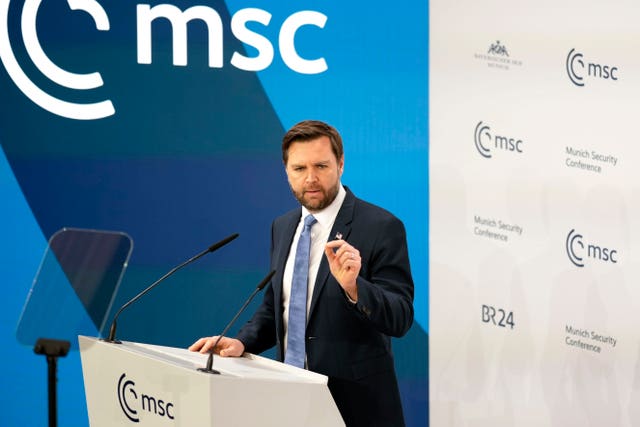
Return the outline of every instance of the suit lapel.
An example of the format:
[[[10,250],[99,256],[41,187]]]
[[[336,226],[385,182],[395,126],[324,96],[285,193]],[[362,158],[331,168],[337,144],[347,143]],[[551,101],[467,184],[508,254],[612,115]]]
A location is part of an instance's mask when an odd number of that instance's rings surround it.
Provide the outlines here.
[[[329,235],[329,240],[334,239],[337,233],[342,234],[342,239],[347,240],[350,234],[355,202],[355,197],[348,188],[345,187],[346,191],[346,196],[336,218],[332,229]],[[308,316],[308,323],[312,318],[316,305],[330,275],[330,270],[326,256],[323,255],[319,268],[313,292],[312,299]]]

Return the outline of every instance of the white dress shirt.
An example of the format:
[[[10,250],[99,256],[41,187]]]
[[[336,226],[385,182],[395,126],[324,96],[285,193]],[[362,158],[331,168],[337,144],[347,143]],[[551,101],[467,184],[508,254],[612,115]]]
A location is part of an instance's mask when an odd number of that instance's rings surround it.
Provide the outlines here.
[[[336,218],[347,193],[341,183],[339,189],[337,196],[331,204],[321,211],[313,214],[317,221],[311,228],[311,241],[309,271],[308,275],[307,308],[307,314],[308,316],[314,288],[320,263],[324,255],[325,244],[327,243]],[[284,348],[286,353],[288,333],[289,303],[290,299],[295,255],[298,241],[304,225],[304,218],[311,213],[305,207],[301,207],[302,213],[300,221],[295,232],[293,241],[290,248],[283,275],[282,300],[284,309],[283,314],[283,322],[285,331],[284,344]],[[332,240],[336,236],[331,236]]]

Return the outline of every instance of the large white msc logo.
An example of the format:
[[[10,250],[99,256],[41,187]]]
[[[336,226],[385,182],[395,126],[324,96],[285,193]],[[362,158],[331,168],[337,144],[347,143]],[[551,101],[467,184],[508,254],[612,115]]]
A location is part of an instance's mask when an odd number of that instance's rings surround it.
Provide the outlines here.
[[[165,19],[170,22],[173,33],[173,66],[186,66],[188,57],[187,24],[194,20],[201,20],[206,24],[208,35],[208,63],[210,68],[223,68],[223,21],[215,9],[205,6],[193,6],[183,11],[174,5],[162,4],[154,6],[139,3],[136,8],[137,42],[137,64],[152,64],[152,22],[157,19]],[[49,112],[67,118],[81,120],[93,120],[108,117],[116,113],[111,99],[89,104],[73,103],[56,98],[40,88],[26,75],[16,59],[9,39],[8,22],[9,0],[0,0],[0,57],[9,75],[20,90],[32,101]],[[103,83],[100,73],[78,74],[62,69],[48,58],[38,38],[35,20],[42,0],[25,0],[21,18],[21,32],[28,55],[35,65],[49,80],[68,89],[89,90],[101,87]],[[255,49],[257,55],[249,56],[234,51],[229,64],[244,71],[261,71],[270,66],[275,56],[273,44],[266,37],[249,29],[248,23],[258,23],[265,27],[270,24],[272,16],[269,12],[255,8],[245,8],[237,11],[231,18],[231,33],[241,42]],[[328,18],[324,14],[314,11],[299,11],[286,18],[280,28],[278,39],[279,53],[286,66],[293,71],[302,74],[319,74],[329,69],[323,57],[309,59],[300,55],[295,45],[296,34],[302,27],[309,26],[323,28]],[[110,29],[109,19],[103,7],[95,0],[67,0],[71,10],[87,12],[92,18],[98,31],[106,31]]]
[[[113,115],[115,111],[111,100],[88,104],[73,103],[56,98],[39,88],[23,71],[16,59],[9,40],[8,23],[9,0],[0,0],[0,57],[8,73],[16,85],[28,98],[41,107],[55,114],[72,119],[85,120],[99,119]],[[22,12],[21,21],[22,37],[28,54],[36,67],[50,80],[66,88],[80,90],[88,90],[97,88],[103,85],[103,80],[98,72],[87,74],[78,74],[67,71],[54,64],[45,53],[38,38],[36,23],[37,15],[41,0],[26,0]],[[87,12],[94,20],[97,30],[104,31],[109,31],[109,20],[102,6],[94,0],[68,0],[69,7],[73,10],[79,10]]]

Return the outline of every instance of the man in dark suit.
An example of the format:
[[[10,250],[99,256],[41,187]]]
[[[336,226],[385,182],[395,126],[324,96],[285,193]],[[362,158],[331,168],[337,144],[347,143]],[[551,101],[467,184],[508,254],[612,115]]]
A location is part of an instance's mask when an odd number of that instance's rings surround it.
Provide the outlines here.
[[[293,349],[299,346],[294,340],[295,322],[304,324],[305,318],[293,317],[296,283],[299,243],[306,226],[310,234],[304,270],[306,309],[306,329],[302,327],[302,356],[297,365],[329,377],[328,386],[347,427],[392,427],[405,426],[390,344],[390,336],[401,337],[408,331],[413,321],[413,283],[410,270],[405,231],[402,222],[385,210],[357,198],[339,182],[344,169],[344,156],[341,137],[333,127],[318,121],[303,121],[289,130],[282,141],[283,160],[291,190],[302,206],[276,219],[272,224],[271,267],[276,273],[266,290],[263,302],[249,322],[241,329],[236,338],[223,337],[214,351],[222,356],[240,356],[244,352],[259,353],[276,345],[278,360],[293,364]],[[201,338],[189,348],[193,351],[210,352],[217,337]],[[305,218],[313,215],[312,225],[304,225]]]

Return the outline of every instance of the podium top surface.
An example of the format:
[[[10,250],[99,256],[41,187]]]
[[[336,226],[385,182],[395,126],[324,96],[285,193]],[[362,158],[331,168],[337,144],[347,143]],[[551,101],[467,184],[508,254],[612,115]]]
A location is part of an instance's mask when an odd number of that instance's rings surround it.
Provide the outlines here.
[[[327,384],[327,377],[310,371],[298,368],[266,358],[248,353],[240,357],[221,357],[214,355],[213,367],[225,376],[258,380],[305,383]],[[79,336],[80,347],[105,346],[118,346],[119,349],[152,359],[166,362],[178,367],[191,371],[195,371],[199,368],[206,366],[208,355],[198,353],[179,348],[140,343],[124,341],[120,344],[108,343],[92,337]],[[207,373],[201,373],[201,375],[212,375]]]

